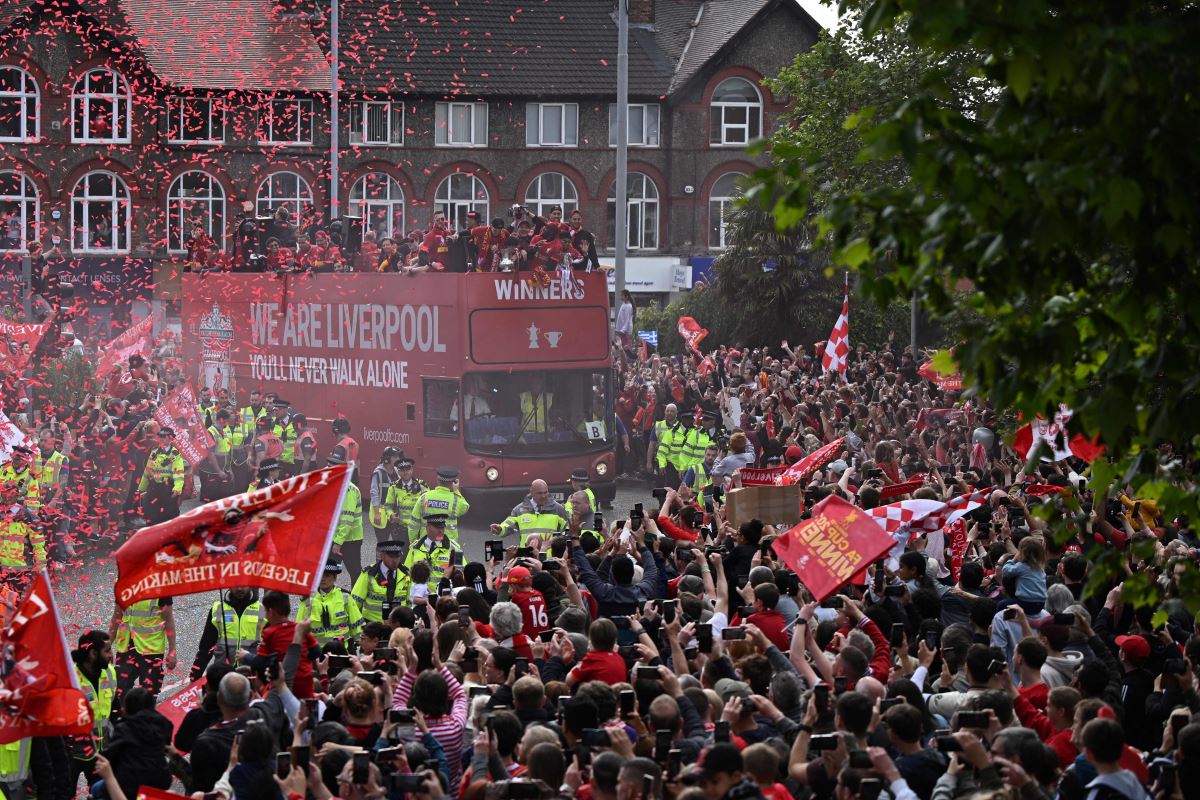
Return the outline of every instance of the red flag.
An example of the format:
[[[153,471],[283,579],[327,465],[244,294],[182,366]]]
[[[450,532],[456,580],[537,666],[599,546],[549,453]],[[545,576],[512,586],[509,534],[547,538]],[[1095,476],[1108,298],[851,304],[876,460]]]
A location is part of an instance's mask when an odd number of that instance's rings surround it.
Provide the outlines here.
[[[1022,491],[1027,495],[1037,497],[1060,493],[1065,493],[1068,487],[1048,484],[1035,484],[1026,484],[1022,487]]]
[[[820,468],[832,459],[840,450],[845,437],[841,437],[836,440],[816,450],[786,469],[779,479],[780,485],[791,485],[805,482]]]
[[[1044,442],[1041,459],[1045,461],[1059,461],[1074,456],[1090,463],[1104,454],[1105,448],[1099,441],[1099,437],[1089,439],[1082,434],[1077,434],[1067,440],[1067,427],[1073,412],[1065,404],[1061,404],[1052,424],[1040,416],[1018,429],[1014,439],[1013,446],[1019,456],[1027,460],[1033,453],[1034,449]]]
[[[59,621],[58,611],[47,574],[43,571],[37,573],[27,595],[12,616],[2,636],[3,665],[0,671],[4,673],[0,687],[0,744],[8,744],[30,736],[86,735],[91,731],[93,718],[90,704],[78,684],[75,671]]]
[[[892,547],[893,541],[873,519],[861,510],[836,495],[830,495],[812,508],[812,519],[803,521],[775,540],[773,546],[776,552],[796,573],[802,585],[806,586],[817,602],[822,601],[847,582],[852,576]]]
[[[834,371],[845,377],[847,369],[847,358],[849,351],[849,327],[848,318],[849,314],[848,297],[848,272],[845,279],[844,300],[842,310],[832,330],[822,357],[822,367],[825,372]]]
[[[186,714],[199,706],[202,699],[206,678],[203,676],[156,706],[156,710],[171,722],[175,731],[177,731]]]
[[[881,500],[908,494],[920,488],[924,485],[924,481],[923,477],[918,477],[905,482],[887,485],[880,490],[880,498]]]
[[[950,422],[965,422],[967,418],[963,410],[954,408],[944,408],[938,409],[922,408],[918,413],[915,426],[915,430],[919,432],[928,428],[946,424]]]
[[[178,794],[164,790],[144,786],[140,786],[138,790],[135,800],[189,800],[189,796]]]
[[[693,318],[689,316],[682,316],[678,319],[677,326],[678,332],[690,349],[699,354],[698,344],[708,335],[708,330],[700,326],[698,322]]]
[[[123,332],[102,349],[96,368],[96,375],[106,379],[113,369],[124,367],[129,357],[150,350],[154,316],[150,315]]]
[[[44,324],[31,324],[0,321],[0,370],[12,373],[18,373],[23,370],[49,326]]]
[[[961,372],[955,372],[948,374],[937,372],[933,366],[933,360],[929,359],[919,367],[918,374],[932,382],[944,391],[963,391],[963,380]]]
[[[173,443],[188,464],[194,467],[206,458],[213,444],[212,438],[199,415],[198,403],[189,380],[166,397],[153,414],[155,420],[162,426],[172,428],[175,433]]]
[[[778,485],[779,480],[787,468],[780,466],[768,468],[760,468],[742,467],[739,472],[743,486],[753,486]]]
[[[251,492],[208,503],[171,520],[139,530],[115,554],[118,570],[115,593],[118,606],[125,607],[138,600],[198,593],[233,586],[253,586],[303,595],[316,591],[350,478],[352,465],[338,465],[306,473]]]
[[[953,581],[958,584],[962,566],[968,543],[966,520],[960,517],[945,527],[945,531],[949,544],[949,548],[951,552],[950,569]]]

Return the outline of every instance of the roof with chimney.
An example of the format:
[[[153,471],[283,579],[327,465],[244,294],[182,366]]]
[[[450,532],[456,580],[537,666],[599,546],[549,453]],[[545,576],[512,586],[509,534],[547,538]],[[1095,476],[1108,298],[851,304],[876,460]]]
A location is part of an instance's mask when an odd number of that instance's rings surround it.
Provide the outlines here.
[[[408,93],[453,97],[547,94],[559,97],[614,94],[616,85],[617,43],[615,0],[340,0],[341,82],[348,91]],[[67,8],[93,18],[105,31],[137,51],[155,74],[166,83],[185,88],[314,91],[328,89],[328,2],[321,0],[0,0],[0,33],[40,16],[55,19]],[[663,98],[680,90],[737,37],[777,7],[787,8],[819,28],[794,0],[633,0],[629,48],[630,94],[635,98]],[[653,3],[653,21],[635,18]]]

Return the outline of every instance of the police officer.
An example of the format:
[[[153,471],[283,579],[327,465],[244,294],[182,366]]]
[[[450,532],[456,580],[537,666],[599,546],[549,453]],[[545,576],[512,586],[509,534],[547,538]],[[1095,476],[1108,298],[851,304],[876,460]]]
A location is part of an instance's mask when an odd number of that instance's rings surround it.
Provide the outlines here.
[[[299,435],[290,415],[290,404],[287,400],[277,399],[273,403],[274,416],[272,426],[272,434],[279,439],[282,447],[279,459],[282,465],[283,474],[292,475],[295,458],[295,443]]]
[[[577,492],[583,492],[588,496],[590,508],[595,509],[599,508],[594,494],[589,487],[589,475],[586,468],[578,468],[573,470],[569,477],[572,495]],[[569,496],[564,506],[569,516],[571,512],[571,501]]]
[[[419,561],[426,561],[430,567],[429,584],[436,584],[449,574],[454,566],[461,563],[462,552],[456,543],[450,540],[448,534],[448,517],[443,513],[428,511],[425,518],[425,535],[411,546],[401,572],[406,576],[411,573],[413,565]]]
[[[183,489],[185,466],[183,457],[173,445],[174,430],[163,426],[157,433],[158,445],[151,450],[137,488],[142,495],[142,511],[148,525],[154,525],[177,517],[180,512],[179,505]]]
[[[117,688],[117,678],[112,663],[112,649],[110,637],[104,631],[90,630],[80,636],[77,649],[72,652],[78,682],[93,712],[93,727],[91,733],[73,736],[69,740],[71,763],[67,784],[73,792],[81,773],[87,775],[89,785],[96,781],[95,760],[103,748],[107,736],[112,726],[110,720]]]
[[[214,397],[211,389],[207,386],[201,387],[197,401],[197,409],[201,420],[206,428],[212,426],[214,421],[213,416],[217,410],[217,403]]]
[[[344,497],[333,539],[332,555],[341,558],[353,584],[357,580],[362,570],[361,552],[363,537],[362,495],[358,486],[359,474],[355,466]],[[327,459],[327,466],[334,466],[344,463],[336,452]]]
[[[397,471],[397,480],[388,488],[387,504],[390,513],[389,528],[392,536],[386,537],[410,541],[415,535],[409,536],[409,526],[414,508],[419,498],[428,488],[424,482],[414,476],[414,460],[403,455],[396,463]]]
[[[257,426],[258,421],[268,414],[268,410],[264,402],[264,397],[261,389],[255,389],[250,392],[250,401],[249,405],[241,408],[238,413],[239,417],[239,423],[247,431],[253,431]]]
[[[0,567],[6,568],[3,572],[8,572],[12,569],[24,571],[31,567],[36,571],[45,567],[47,556],[45,537],[27,507],[21,504],[23,490],[19,483],[0,484],[0,500],[4,504],[0,511]],[[24,588],[28,575],[13,576],[14,588]],[[27,554],[27,545],[33,557],[32,565]]]
[[[686,502],[693,500],[703,509],[705,502],[704,489],[712,484],[711,472],[715,465],[719,447],[714,443],[710,443],[705,448],[702,460],[685,471],[679,491],[681,498]]]
[[[109,636],[114,641],[119,689],[122,696],[135,685],[140,685],[156,696],[161,690],[165,670],[172,670],[177,666],[176,633],[172,599],[168,597],[138,601],[123,609],[116,606],[109,628]]]
[[[709,434],[710,426],[715,424],[717,414],[712,411],[705,411],[702,415],[702,424],[689,428],[684,444],[684,471],[698,464],[704,460],[706,448],[717,443]]]
[[[373,622],[383,622],[385,618],[383,611],[385,607],[390,607],[397,602],[397,598],[403,600],[399,570],[407,543],[397,540],[387,540],[377,544],[378,559],[376,563],[360,574],[354,584],[351,594],[358,605],[362,620],[366,623]]]
[[[208,468],[201,472],[201,499],[205,502],[226,497],[230,493],[232,477],[231,469],[232,449],[234,445],[234,432],[230,426],[232,414],[228,409],[220,409],[213,416],[213,425],[207,430],[213,438],[214,444],[209,455]]]
[[[678,452],[682,449],[686,433],[678,419],[678,410],[676,404],[668,404],[665,408],[664,419],[656,422],[653,429],[654,439],[650,444],[647,455],[647,470],[655,474],[655,485],[658,487],[679,485],[679,477],[675,464],[678,459]]]
[[[235,587],[220,595],[213,605],[205,625],[190,674],[192,680],[200,679],[211,658],[218,663],[236,664],[246,656],[247,652],[251,655],[256,651],[264,616],[256,591],[248,587]]]
[[[278,482],[280,478],[281,466],[278,460],[273,458],[267,458],[260,461],[257,471],[257,480],[253,482],[249,485],[248,490],[252,491],[272,485]]]
[[[410,542],[424,530],[424,521],[430,513],[446,516],[445,532],[451,541],[457,543],[459,520],[468,513],[470,506],[459,490],[459,469],[449,466],[445,466],[437,469],[438,485],[425,491],[417,500],[409,517],[408,529]]]
[[[350,436],[351,426],[348,420],[342,416],[332,420],[332,432],[336,443],[329,458],[340,457],[341,461],[336,463],[348,463],[358,460],[358,443]]]
[[[388,504],[389,489],[398,479],[397,462],[405,456],[399,448],[389,446],[384,448],[380,462],[372,472],[369,490],[370,509],[369,514],[370,523],[375,530],[377,541],[387,538],[386,532],[392,515],[392,510]]]
[[[490,525],[491,532],[505,538],[515,533],[520,534],[518,547],[528,546],[531,536],[534,540],[533,546],[545,546],[551,538],[567,528],[568,514],[564,506],[551,498],[548,484],[539,478],[531,483],[530,494],[520,503],[514,507],[503,523]]]
[[[69,494],[67,490],[70,478],[68,459],[61,449],[61,442],[50,429],[43,429],[39,435],[39,456],[40,466],[37,470],[41,519],[44,534],[58,560],[74,557],[74,549],[67,537],[70,529],[72,515],[68,504]]]
[[[41,506],[38,476],[31,467],[34,456],[33,450],[18,444],[12,450],[10,463],[0,466],[0,489],[12,488],[14,492],[15,502],[25,507],[31,516],[36,514]]]
[[[296,622],[310,621],[311,633],[322,647],[339,639],[344,640],[357,635],[362,626],[362,615],[350,592],[336,586],[337,577],[343,572],[340,562],[331,559],[326,562],[317,592],[310,597],[301,601],[297,613]]]

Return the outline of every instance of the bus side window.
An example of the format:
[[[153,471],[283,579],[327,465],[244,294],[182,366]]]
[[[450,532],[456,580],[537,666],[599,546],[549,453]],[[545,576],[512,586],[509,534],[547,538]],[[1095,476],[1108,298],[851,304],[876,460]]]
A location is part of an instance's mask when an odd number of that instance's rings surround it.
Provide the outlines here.
[[[425,435],[457,438],[459,431],[459,384],[458,380],[432,379],[424,379],[424,406],[423,410],[424,428]]]

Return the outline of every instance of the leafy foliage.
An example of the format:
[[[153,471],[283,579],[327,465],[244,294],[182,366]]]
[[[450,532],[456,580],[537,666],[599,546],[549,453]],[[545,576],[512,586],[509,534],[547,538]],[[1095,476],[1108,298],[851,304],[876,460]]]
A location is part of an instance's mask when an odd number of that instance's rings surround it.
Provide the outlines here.
[[[1197,266],[1200,154],[1193,142],[1200,119],[1194,76],[1200,72],[1200,7],[1182,3],[1090,4],[972,0],[949,4],[927,0],[843,0],[841,8],[862,14],[856,32],[868,42],[903,30],[930,65],[905,98],[892,98],[841,117],[862,139],[854,160],[866,170],[900,164],[908,180],[828,183],[829,168],[845,156],[838,148],[827,154],[802,146],[774,148],[776,167],[756,173],[754,194],[784,230],[815,211],[821,235],[835,248],[832,262],[859,270],[862,290],[882,303],[913,293],[935,319],[944,319],[967,304],[972,311],[955,354],[966,379],[1000,406],[1047,414],[1063,402],[1073,407],[1072,429],[1100,435],[1113,461],[1095,466],[1091,485],[1100,490],[1129,485],[1138,496],[1155,499],[1171,513],[1198,514],[1193,463],[1200,440],[1200,351],[1200,270]],[[986,53],[967,85],[978,102],[961,102],[957,53]],[[1131,596],[1152,603],[1158,595],[1143,573],[1125,581]],[[1185,456],[1168,477],[1152,456],[1164,444]],[[1107,550],[1099,575],[1115,574],[1116,551]],[[976,290],[964,298],[954,291],[966,284]]]

